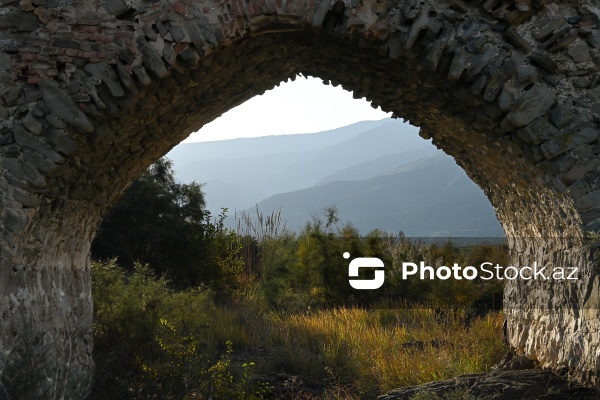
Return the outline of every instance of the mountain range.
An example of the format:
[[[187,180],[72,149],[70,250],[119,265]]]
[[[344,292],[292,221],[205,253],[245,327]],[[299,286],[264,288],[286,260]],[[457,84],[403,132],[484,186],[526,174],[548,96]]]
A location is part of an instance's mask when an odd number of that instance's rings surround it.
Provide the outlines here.
[[[307,221],[327,207],[336,205],[341,222],[351,222],[362,234],[376,228],[395,233],[401,231],[410,236],[504,236],[492,207],[480,188],[472,182],[454,160],[417,135],[416,128],[393,118],[379,121],[364,121],[345,127],[319,133],[273,136],[180,144],[166,156],[173,160],[177,179],[183,182],[196,181],[203,184],[208,208],[215,216],[223,206],[229,209],[229,213],[256,208],[265,213],[280,209],[289,229],[299,231]]]

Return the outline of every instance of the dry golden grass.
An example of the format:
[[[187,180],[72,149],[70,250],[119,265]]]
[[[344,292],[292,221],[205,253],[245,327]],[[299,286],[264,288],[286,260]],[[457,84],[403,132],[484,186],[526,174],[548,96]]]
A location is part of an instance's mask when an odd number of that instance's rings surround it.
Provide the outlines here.
[[[328,398],[349,398],[348,388],[363,398],[373,397],[396,387],[418,384],[468,373],[484,372],[500,360],[506,350],[502,338],[503,317],[501,313],[493,313],[473,321],[468,329],[459,318],[451,318],[442,322],[436,320],[434,311],[430,309],[391,308],[371,310],[352,308],[340,308],[304,313],[283,313],[269,312],[257,313],[246,306],[221,308],[210,328],[210,341],[219,343],[230,340],[238,350],[261,348],[267,349],[268,356],[256,361],[260,372],[279,371],[296,374],[327,383],[342,393],[339,397],[332,392]]]

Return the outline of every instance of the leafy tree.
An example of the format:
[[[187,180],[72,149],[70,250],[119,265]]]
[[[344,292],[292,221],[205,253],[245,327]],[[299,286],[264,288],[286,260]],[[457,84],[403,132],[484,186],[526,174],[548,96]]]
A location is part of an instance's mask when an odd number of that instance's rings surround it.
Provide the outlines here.
[[[201,185],[195,182],[188,184],[182,184],[175,181],[172,162],[163,157],[155,163],[141,176],[135,180],[105,217],[92,244],[92,258],[105,260],[118,258],[119,264],[131,271],[136,263],[147,264],[158,274],[167,276],[173,287],[180,289],[197,286],[203,284],[210,286],[218,294],[229,294],[234,290],[242,267],[235,235],[224,227],[225,211],[220,215],[217,221],[211,221],[211,215],[205,208],[205,200]]]

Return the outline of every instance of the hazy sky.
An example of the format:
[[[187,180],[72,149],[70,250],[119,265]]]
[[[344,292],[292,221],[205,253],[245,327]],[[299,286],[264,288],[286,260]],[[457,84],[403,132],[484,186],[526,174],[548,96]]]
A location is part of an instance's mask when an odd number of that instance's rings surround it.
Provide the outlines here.
[[[379,120],[387,117],[391,117],[391,113],[385,113],[380,109],[374,110],[365,99],[353,99],[352,93],[344,90],[339,86],[335,88],[330,85],[324,85],[320,79],[299,77],[293,82],[283,83],[261,96],[255,97],[226,113],[211,123],[206,125],[199,131],[191,134],[184,142],[193,142],[228,139],[240,137],[250,137],[281,134],[304,133],[312,133],[340,127],[364,120]]]

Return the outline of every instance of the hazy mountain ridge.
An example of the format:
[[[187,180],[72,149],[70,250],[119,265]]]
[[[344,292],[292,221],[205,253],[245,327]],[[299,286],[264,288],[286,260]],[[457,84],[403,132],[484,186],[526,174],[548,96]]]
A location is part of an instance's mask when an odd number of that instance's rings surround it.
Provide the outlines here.
[[[337,181],[288,193],[275,195],[258,203],[259,210],[267,212],[280,208],[291,229],[300,229],[311,216],[320,213],[325,206],[336,204],[338,208],[340,219],[351,222],[363,232],[377,228],[392,232],[402,231],[410,236],[502,236],[502,230],[495,217],[493,209],[481,191],[455,163],[451,157],[443,154],[436,154],[404,167],[396,171],[363,180],[349,181]]]
[[[295,134],[259,137],[255,138],[244,138],[192,143],[181,143],[170,151],[169,157],[176,160],[183,165],[188,162],[215,158],[228,159],[263,156],[281,152],[283,148],[288,152],[304,152],[317,150],[344,141],[389,122],[388,119],[377,121],[364,121],[344,127],[317,133]]]
[[[197,181],[201,182],[222,181],[261,194],[261,198],[253,198],[248,200],[246,207],[271,195],[295,190],[313,185],[326,176],[344,168],[403,150],[410,150],[426,146],[427,142],[414,133],[416,129],[398,120],[387,119],[380,121],[366,121],[330,131],[312,134],[272,136],[248,139],[240,139],[217,142],[205,142],[189,144],[182,144],[173,149],[167,156],[175,161],[176,177],[183,182]],[[218,204],[211,198],[210,187],[206,185],[208,206],[213,212],[222,207],[233,208],[227,205]]]
[[[481,191],[452,159],[419,137],[415,129],[397,120],[381,120],[364,122],[322,133],[183,144],[174,149],[167,157],[173,159],[178,179],[187,182],[193,180],[206,183],[205,190],[209,210],[215,214],[223,207],[228,207],[232,216],[234,209],[252,208],[256,202],[261,210],[267,212],[280,208],[289,228],[299,230],[307,220],[327,206],[336,204],[342,221],[351,221],[362,233],[378,227],[391,232],[403,231],[411,236],[502,236],[503,232],[487,199]],[[257,154],[252,154],[252,149],[259,149]]]

